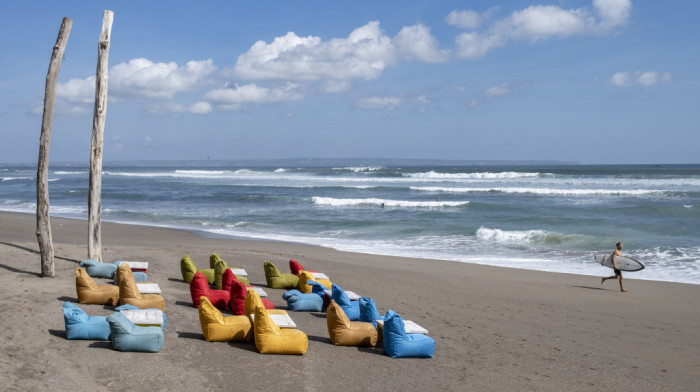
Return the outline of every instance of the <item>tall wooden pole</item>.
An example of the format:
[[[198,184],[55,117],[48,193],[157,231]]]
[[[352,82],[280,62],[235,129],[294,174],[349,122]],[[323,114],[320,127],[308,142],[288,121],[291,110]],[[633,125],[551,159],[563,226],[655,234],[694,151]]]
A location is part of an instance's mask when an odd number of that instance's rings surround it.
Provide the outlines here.
[[[42,121],[37,172],[37,227],[36,234],[41,255],[41,271],[42,277],[54,277],[54,255],[50,222],[49,209],[48,174],[50,142],[55,98],[55,91],[58,75],[72,25],[72,19],[64,17],[54,46],[46,79],[44,107]]]
[[[102,167],[103,137],[107,106],[108,68],[108,59],[113,15],[113,11],[105,10],[104,14],[102,28],[98,43],[98,57],[96,73],[96,84],[91,149],[88,208],[89,212],[88,223],[88,258],[102,261],[101,248],[101,185]]]

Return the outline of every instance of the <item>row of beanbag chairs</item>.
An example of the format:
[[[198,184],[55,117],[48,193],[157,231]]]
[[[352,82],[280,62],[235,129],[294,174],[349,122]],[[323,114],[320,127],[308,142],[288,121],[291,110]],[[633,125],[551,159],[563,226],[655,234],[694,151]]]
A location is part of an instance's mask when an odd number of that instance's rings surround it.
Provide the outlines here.
[[[199,315],[202,331],[206,341],[241,341],[248,342],[252,337],[258,351],[263,354],[304,354],[308,347],[308,336],[298,329],[286,328],[281,328],[271,319],[270,315],[287,315],[287,311],[267,308],[255,290],[248,290],[244,302],[244,311],[243,315],[225,316],[203,295],[199,300]]]
[[[380,336],[377,330],[378,326],[376,320],[383,320],[382,337],[386,354],[394,358],[423,357],[431,358],[434,354],[435,340],[423,334],[407,334],[402,317],[392,310],[381,316],[373,299],[366,297],[362,297],[357,301],[352,301],[341,287],[335,284],[331,284],[331,300],[327,308],[327,326],[332,343],[336,345],[357,346],[376,346]],[[312,303],[318,303],[317,297],[322,301],[326,298],[324,285],[312,279],[308,279],[305,283],[310,287],[313,294],[304,294],[296,290],[291,290],[282,295],[288,302],[288,308],[295,310],[317,311],[322,309],[323,303],[320,308]],[[308,273],[294,260],[290,260],[290,270],[298,272],[300,279],[299,286],[302,286],[302,277],[307,278],[313,276]]]
[[[162,296],[155,294],[141,294],[137,282],[148,282],[147,273],[140,271],[133,271],[128,263],[120,261],[112,263],[103,263],[96,260],[84,260],[76,270],[76,290],[79,303],[116,306],[114,313],[107,317],[90,317],[76,305],[66,302],[63,307],[67,339],[78,339],[110,340],[115,350],[126,351],[158,352],[162,347],[164,340],[163,330],[167,322],[164,312],[166,302]],[[94,282],[93,277],[100,278],[113,279],[114,285],[108,284],[101,285]]]
[[[66,337],[70,340],[110,340],[114,349],[119,351],[156,352],[160,351],[164,342],[164,336],[163,331],[166,327],[167,319],[160,309],[146,309],[142,310],[132,305],[125,305],[115,308],[115,312],[106,317],[100,316],[90,317],[79,307],[69,302],[64,302],[63,309]],[[161,326],[138,326],[128,318],[124,313],[133,311],[145,312],[149,316],[144,321],[151,323],[150,319],[160,317]]]
[[[165,301],[162,296],[155,294],[141,294],[136,283],[136,280],[130,268],[127,264],[120,264],[115,272],[115,278],[118,282],[118,286],[110,285],[98,285],[83,268],[76,268],[76,290],[78,298],[78,302],[82,304],[93,304],[114,306],[118,304],[128,304],[143,308],[155,308],[165,311]]]
[[[182,277],[185,283],[190,283],[195,274],[199,272],[205,276],[209,284],[214,284],[218,290],[223,288],[222,280],[224,272],[230,268],[236,268],[234,267],[229,267],[225,261],[216,253],[212,253],[209,261],[210,269],[198,269],[196,265],[189,255],[184,255],[180,263]],[[237,279],[246,285],[250,284],[246,276],[236,276]]]

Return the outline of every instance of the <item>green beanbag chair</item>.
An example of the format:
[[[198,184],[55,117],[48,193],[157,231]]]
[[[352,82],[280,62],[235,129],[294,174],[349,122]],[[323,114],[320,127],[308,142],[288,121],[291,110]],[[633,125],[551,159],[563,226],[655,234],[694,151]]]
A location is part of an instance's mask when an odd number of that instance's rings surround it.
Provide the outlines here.
[[[267,286],[271,288],[284,289],[294,289],[298,287],[299,279],[297,276],[289,273],[280,273],[274,264],[268,261],[264,261],[264,268]]]
[[[181,270],[182,276],[184,281],[189,284],[194,276],[195,273],[199,271],[206,277],[209,284],[213,284],[215,281],[215,274],[213,269],[198,269],[193,261],[189,255],[184,255],[180,263]]]
[[[227,268],[238,268],[236,267],[229,267],[225,261],[216,253],[212,253],[210,257],[210,266],[214,269],[215,277],[215,281],[214,281],[216,288],[220,290],[224,288],[222,282],[222,277]],[[245,285],[250,285],[250,283],[246,276],[240,275],[235,275],[237,280]]]

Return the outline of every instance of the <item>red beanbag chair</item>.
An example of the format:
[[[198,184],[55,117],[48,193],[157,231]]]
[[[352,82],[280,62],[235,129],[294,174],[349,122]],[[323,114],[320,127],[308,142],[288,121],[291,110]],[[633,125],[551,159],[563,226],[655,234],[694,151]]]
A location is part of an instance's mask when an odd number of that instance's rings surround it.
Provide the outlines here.
[[[239,281],[234,276],[233,280],[229,281],[231,285],[230,292],[230,308],[235,315],[245,315],[245,299],[247,295],[247,286],[245,286]],[[274,309],[274,304],[270,301],[266,299],[261,298],[263,304],[266,309]]]
[[[298,262],[292,259],[290,259],[289,264],[292,275],[293,274],[297,276],[299,275],[300,271],[304,271],[305,270],[303,266]],[[316,271],[307,271],[310,272],[318,272]]]
[[[229,291],[221,290],[214,290],[210,289],[207,279],[202,273],[198,271],[195,274],[190,284],[190,290],[193,304],[197,309],[200,304],[200,297],[205,296],[217,309],[227,309],[229,305],[231,295]]]
[[[231,291],[232,281],[237,279],[235,275],[231,270],[227,268],[222,275],[222,289],[226,291]]]

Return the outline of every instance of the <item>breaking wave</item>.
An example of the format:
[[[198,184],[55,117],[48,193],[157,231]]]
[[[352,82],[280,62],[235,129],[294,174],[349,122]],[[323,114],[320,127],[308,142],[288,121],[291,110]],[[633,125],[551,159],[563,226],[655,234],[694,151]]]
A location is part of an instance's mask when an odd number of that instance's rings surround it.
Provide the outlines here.
[[[317,205],[321,205],[338,207],[353,206],[360,206],[365,205],[369,206],[390,207],[404,207],[413,208],[411,207],[424,208],[451,207],[457,207],[467,205],[470,201],[414,201],[394,200],[374,198],[354,199],[347,199],[324,197],[313,197],[312,200]]]

